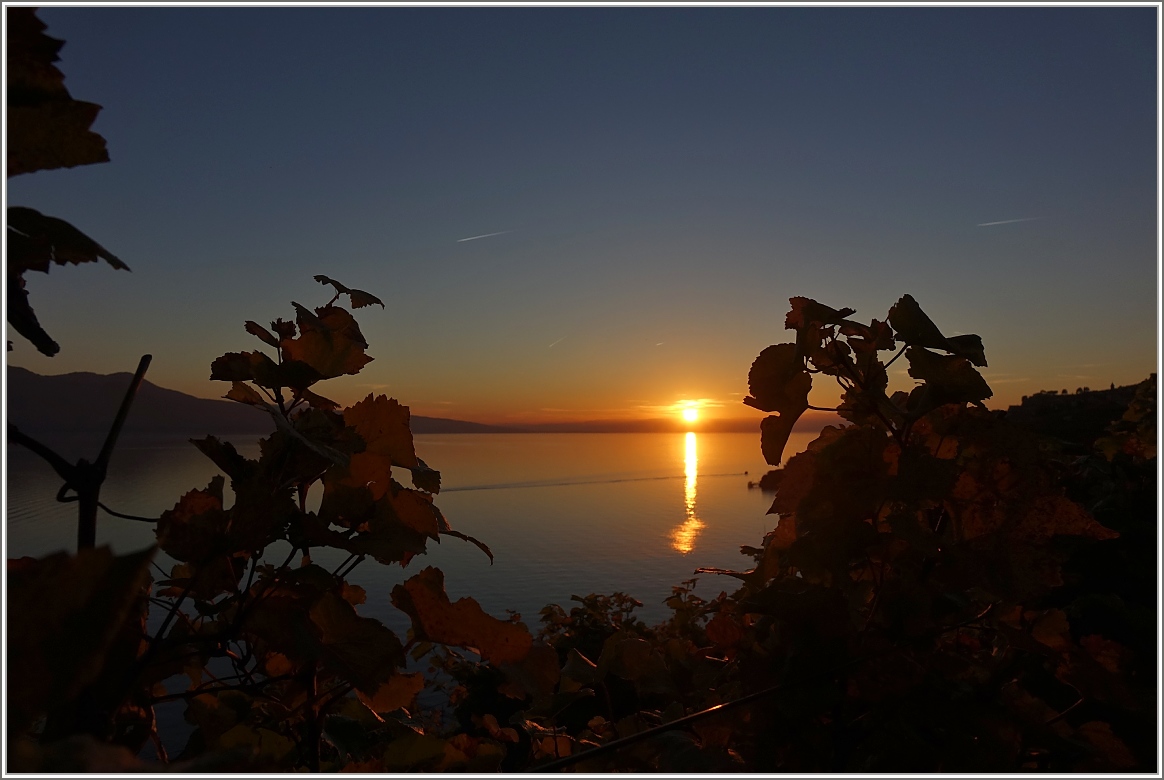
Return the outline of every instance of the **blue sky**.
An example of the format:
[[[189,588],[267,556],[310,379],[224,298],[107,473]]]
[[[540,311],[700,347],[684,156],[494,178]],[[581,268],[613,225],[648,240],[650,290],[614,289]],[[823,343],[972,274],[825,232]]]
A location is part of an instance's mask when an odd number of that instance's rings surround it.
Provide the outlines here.
[[[745,416],[746,370],[762,347],[792,338],[782,327],[788,296],[804,295],[880,319],[899,296],[910,292],[947,333],[976,332],[984,338],[996,407],[1040,389],[1132,383],[1155,370],[1157,351],[1157,8],[42,8],[49,35],[66,40],[60,65],[73,96],[105,106],[94,127],[108,140],[111,163],[15,177],[7,200],[68,219],[129,263],[132,274],[101,267],[61,268],[28,277],[33,306],[63,352],[47,360],[18,338],[8,361],[42,373],[131,371],[143,352],[155,354],[150,380],[209,398],[227,389],[208,380],[210,360],[224,352],[258,347],[241,323],[291,315],[289,301],[320,305],[330,296],[310,278],[319,272],[381,296],[389,306],[358,312],[375,363],[320,390],[345,402],[372,391],[393,394],[417,413],[490,421],[648,416],[682,399],[709,398],[711,415]],[[813,403],[832,403],[836,389],[820,386]]]

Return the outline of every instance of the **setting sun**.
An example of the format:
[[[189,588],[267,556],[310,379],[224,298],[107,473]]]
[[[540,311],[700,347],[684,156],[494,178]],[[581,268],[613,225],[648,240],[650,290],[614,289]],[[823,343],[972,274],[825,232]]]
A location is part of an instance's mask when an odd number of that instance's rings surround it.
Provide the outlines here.
[[[699,416],[699,412],[697,408],[693,407],[688,407],[682,410],[682,416],[685,422],[695,422]]]

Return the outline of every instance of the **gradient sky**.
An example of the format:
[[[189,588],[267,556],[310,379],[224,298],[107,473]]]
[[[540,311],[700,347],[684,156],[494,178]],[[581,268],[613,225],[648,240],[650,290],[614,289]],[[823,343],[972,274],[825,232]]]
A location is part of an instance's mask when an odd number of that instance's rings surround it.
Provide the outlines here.
[[[318,392],[348,404],[371,391],[396,396],[416,413],[490,422],[652,417],[682,399],[709,399],[708,416],[761,417],[740,404],[751,360],[767,345],[793,339],[782,327],[790,296],[803,295],[880,320],[900,295],[910,292],[948,335],[977,331],[985,342],[996,408],[1037,390],[1136,383],[1156,368],[1158,343],[1157,8],[359,8],[43,8],[49,35],[66,40],[60,64],[73,97],[105,106],[93,128],[107,139],[112,163],[15,177],[8,184],[8,201],[69,220],[131,265],[131,274],[96,265],[28,274],[32,304],[62,353],[45,359],[15,333],[9,362],[42,373],[132,371],[141,353],[153,353],[150,381],[203,397],[221,396],[228,386],[209,381],[209,362],[223,352],[260,348],[242,322],[292,316],[290,300],[317,307],[330,297],[311,277],[319,272],[382,297],[388,306],[356,312],[375,359],[360,375],[320,384]],[[836,403],[837,388],[818,381],[812,403]],[[894,388],[911,386],[904,359],[890,369]]]

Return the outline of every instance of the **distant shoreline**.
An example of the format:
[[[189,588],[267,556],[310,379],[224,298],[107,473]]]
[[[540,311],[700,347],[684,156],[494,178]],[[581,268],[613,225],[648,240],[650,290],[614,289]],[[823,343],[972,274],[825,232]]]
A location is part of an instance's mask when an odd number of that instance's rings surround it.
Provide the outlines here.
[[[127,373],[104,375],[85,372],[43,376],[18,366],[8,366],[6,372],[8,395],[7,420],[29,435],[87,435],[98,432],[105,434],[131,378]],[[256,409],[228,400],[200,398],[158,386],[144,380],[123,430],[123,436],[203,436],[268,435],[273,429],[273,423]],[[410,422],[413,434],[464,433],[679,433],[759,433],[761,414],[753,418],[707,419],[692,426],[672,419],[618,420],[492,424],[412,414]],[[836,414],[810,413],[798,421],[796,431],[817,431],[826,425],[843,422]]]

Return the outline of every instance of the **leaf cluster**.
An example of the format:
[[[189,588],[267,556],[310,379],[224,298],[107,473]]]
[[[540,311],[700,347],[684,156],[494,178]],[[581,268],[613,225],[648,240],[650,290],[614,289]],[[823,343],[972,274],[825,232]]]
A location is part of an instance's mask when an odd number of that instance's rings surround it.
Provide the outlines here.
[[[36,17],[36,8],[18,7],[6,9],[7,101],[7,176],[109,161],[105,139],[89,129],[102,107],[73,99],[64,85],[64,76],[55,65],[64,42],[44,35],[45,24]],[[7,317],[10,325],[47,357],[59,353],[59,345],[42,329],[30,304],[24,274],[30,270],[48,274],[51,264],[77,264],[104,260],[115,269],[129,270],[125,263],[69,223],[26,207],[12,206],[7,209]]]
[[[454,677],[457,724],[471,734],[511,741],[503,768],[554,767],[568,760],[580,771],[940,772],[1129,771],[1154,765],[1155,512],[1154,377],[1091,457],[1072,460],[1057,443],[1017,428],[980,404],[991,392],[977,371],[987,360],[977,336],[945,337],[910,296],[903,296],[883,322],[858,323],[849,309],[831,309],[808,299],[793,299],[787,321],[798,340],[764,350],[751,368],[749,405],[778,414],[761,430],[764,453],[777,465],[792,419],[804,411],[813,374],[832,375],[844,386],[847,425],[826,427],[808,449],[768,475],[774,526],[759,545],[740,548],[753,565],[740,571],[698,570],[737,579],[738,589],[706,601],[685,581],[667,601],[672,617],[650,628],[632,616],[637,602],[625,594],[577,596],[569,610],[553,604],[542,611],[543,666],[485,671],[476,662],[445,656],[439,668]],[[920,385],[911,392],[889,394],[881,351],[905,355]],[[585,756],[606,744],[619,749]]]
[[[416,455],[407,407],[384,396],[370,396],[345,409],[310,389],[324,379],[357,372],[371,360],[357,322],[334,300],[313,311],[295,303],[296,320],[245,327],[269,349],[224,354],[211,365],[211,378],[231,383],[226,398],[258,408],[277,422],[275,432],[260,441],[258,458],[244,457],[231,443],[210,437],[191,442],[223,472],[204,487],[190,490],[157,520],[157,548],[116,558],[103,549],[48,559],[9,562],[10,599],[22,640],[10,648],[30,673],[10,688],[10,736],[21,743],[25,766],[42,766],[59,758],[66,741],[80,732],[136,754],[149,739],[163,752],[153,708],[163,702],[184,701],[193,732],[177,760],[194,767],[221,759],[229,767],[319,770],[374,760],[378,766],[402,769],[434,760],[438,766],[493,767],[504,751],[487,740],[438,741],[413,720],[415,701],[428,682],[408,668],[408,652],[419,643],[471,649],[488,664],[514,663],[526,657],[534,640],[523,625],[491,618],[472,598],[449,602],[440,571],[429,567],[409,578],[392,593],[392,602],[412,619],[414,629],[405,641],[379,621],[358,615],[367,595],[346,578],[364,559],[404,567],[444,535],[471,541],[493,558],[485,544],[453,530],[434,502],[441,476]],[[347,559],[331,572],[312,561],[321,547],[347,553]],[[322,493],[317,511],[309,511],[308,494],[317,487]],[[343,292],[365,303],[372,295],[344,287]],[[151,560],[157,550],[172,562],[166,569]],[[151,564],[164,575],[155,581],[148,571]],[[35,607],[47,595],[52,611]],[[121,755],[103,752],[98,763]],[[407,471],[410,487],[397,480]]]
[[[832,309],[809,299],[794,298],[786,321],[797,341],[764,349],[751,368],[747,404],[776,414],[761,427],[762,451],[777,466],[792,423],[803,412],[814,375],[834,376],[845,392],[839,413],[852,424],[826,427],[815,441],[766,477],[775,525],[759,546],[741,548],[754,564],[744,571],[700,570],[738,579],[740,588],[698,608],[695,622],[679,599],[674,617],[649,641],[657,649],[683,636],[705,657],[725,662],[712,690],[729,700],[767,689],[778,692],[736,710],[721,737],[694,732],[700,750],[731,749],[754,772],[1118,771],[1153,765],[1154,742],[1152,679],[1155,597],[1145,598],[1153,565],[1156,523],[1149,495],[1156,486],[1145,465],[1154,454],[1154,386],[1150,382],[1090,460],[1072,463],[1052,442],[1016,428],[980,405],[991,391],[976,369],[987,362],[978,336],[945,337],[911,297],[904,296],[883,321],[857,322],[851,309]],[[920,385],[911,392],[889,394],[886,367],[903,354]],[[896,350],[886,363],[877,353]]]

